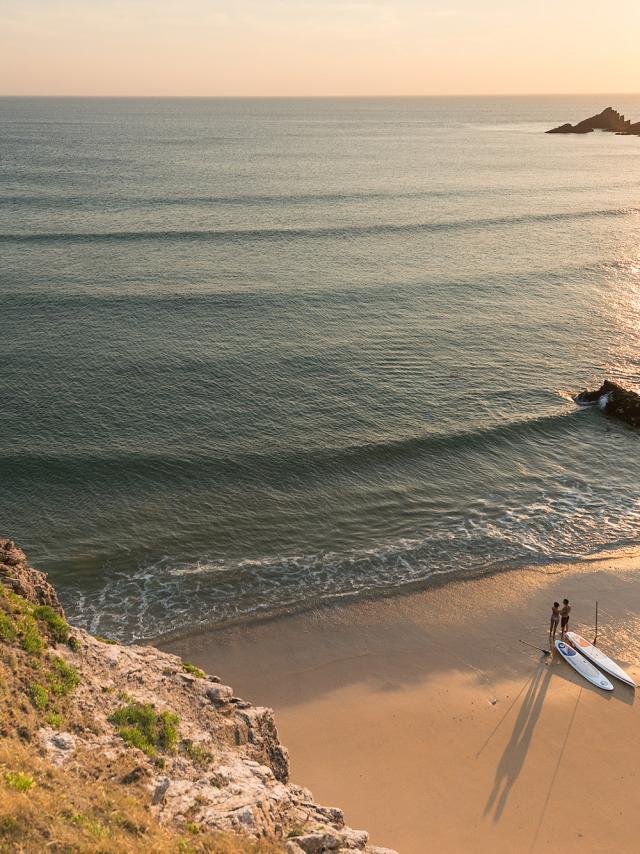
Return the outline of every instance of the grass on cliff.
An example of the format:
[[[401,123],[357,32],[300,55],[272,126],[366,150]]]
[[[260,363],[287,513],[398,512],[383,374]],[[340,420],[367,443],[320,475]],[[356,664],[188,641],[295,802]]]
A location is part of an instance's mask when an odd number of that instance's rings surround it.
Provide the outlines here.
[[[184,832],[161,826],[153,817],[148,807],[150,794],[139,785],[128,786],[108,781],[97,783],[70,769],[62,770],[44,761],[33,746],[23,744],[15,739],[0,739],[0,854],[38,854],[45,851],[73,854],[125,854],[206,854],[283,854],[284,848],[275,843],[250,841],[234,835],[204,832],[195,825],[185,826]]]
[[[138,702],[131,702],[116,710],[108,720],[116,725],[118,733],[128,746],[140,748],[147,756],[155,757],[158,750],[169,752],[175,751],[179,734],[178,730],[179,718],[175,713],[166,711],[158,713],[152,704],[145,704]]]
[[[204,671],[191,663],[183,661],[182,663],[182,667],[184,671],[200,679],[204,679],[205,675]]]
[[[53,645],[71,642],[68,623],[49,606],[34,606],[0,584],[0,736],[20,735],[23,739],[30,739],[36,730],[46,724],[60,729],[69,718],[71,709],[69,697],[80,681],[79,673],[57,652]]]

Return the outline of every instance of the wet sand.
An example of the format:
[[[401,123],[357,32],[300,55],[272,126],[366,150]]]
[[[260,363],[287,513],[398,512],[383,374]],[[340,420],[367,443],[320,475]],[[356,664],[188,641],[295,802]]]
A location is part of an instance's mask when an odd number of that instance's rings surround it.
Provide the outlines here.
[[[592,639],[595,598],[600,602],[599,646],[606,652],[618,651],[618,660],[640,682],[640,559],[634,556],[511,572],[377,601],[335,605],[312,612],[203,633],[161,644],[230,683],[238,695],[275,709],[280,736],[291,752],[291,779],[310,788],[321,803],[340,805],[350,825],[369,829],[372,843],[393,847],[403,854],[483,852],[629,852],[638,850],[637,817],[640,813],[640,714],[633,690],[616,681],[613,694],[592,687],[556,655],[548,664],[542,655],[518,642],[519,637],[546,648],[551,601],[568,596],[573,607],[571,628]]]

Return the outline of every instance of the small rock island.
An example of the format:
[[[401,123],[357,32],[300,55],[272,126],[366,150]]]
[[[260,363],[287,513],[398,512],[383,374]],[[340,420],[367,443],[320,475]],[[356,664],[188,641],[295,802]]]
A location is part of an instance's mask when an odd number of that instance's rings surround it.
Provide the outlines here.
[[[640,121],[634,123],[611,107],[606,107],[602,112],[581,121],[575,125],[567,123],[545,132],[552,134],[584,134],[599,130],[615,133],[617,135],[640,135]]]
[[[599,388],[593,391],[585,390],[575,396],[574,401],[581,406],[592,406],[596,405],[604,412],[619,419],[633,427],[640,427],[640,395],[634,391],[629,390],[610,380],[605,380]]]

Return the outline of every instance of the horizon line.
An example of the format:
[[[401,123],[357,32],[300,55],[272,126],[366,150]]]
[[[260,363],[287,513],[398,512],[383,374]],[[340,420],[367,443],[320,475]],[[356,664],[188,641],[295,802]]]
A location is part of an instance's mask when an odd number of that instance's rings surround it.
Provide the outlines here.
[[[422,94],[324,94],[309,95],[273,94],[269,95],[259,94],[254,95],[246,94],[208,95],[170,94],[165,95],[151,94],[52,94],[32,93],[10,94],[0,93],[0,98],[38,98],[49,99],[60,98],[79,99],[84,98],[107,99],[189,99],[198,100],[231,99],[263,100],[274,99],[384,99],[456,98],[545,97],[608,96],[640,96],[640,91],[583,91],[581,92],[524,92],[464,93]]]

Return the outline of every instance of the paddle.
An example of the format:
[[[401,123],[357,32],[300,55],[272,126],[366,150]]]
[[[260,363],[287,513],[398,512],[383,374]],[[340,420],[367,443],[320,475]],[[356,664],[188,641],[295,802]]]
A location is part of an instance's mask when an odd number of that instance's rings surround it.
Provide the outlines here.
[[[551,655],[551,651],[546,649],[541,648],[524,641],[519,639],[519,642],[530,647],[542,652],[543,653],[547,656]]]
[[[593,642],[594,647],[595,646],[597,642],[598,630],[598,602],[596,599],[595,606],[595,634]]]

